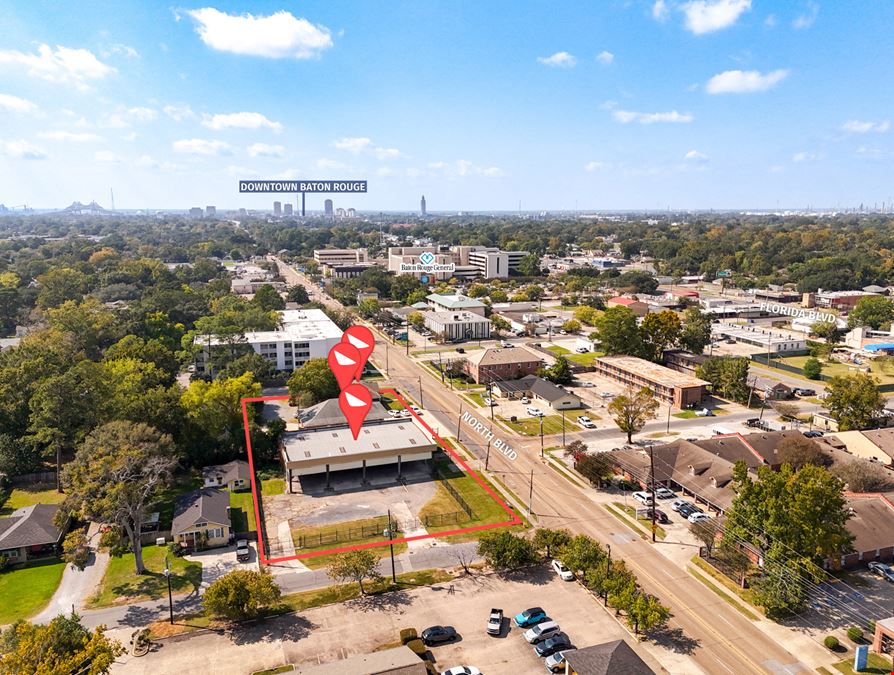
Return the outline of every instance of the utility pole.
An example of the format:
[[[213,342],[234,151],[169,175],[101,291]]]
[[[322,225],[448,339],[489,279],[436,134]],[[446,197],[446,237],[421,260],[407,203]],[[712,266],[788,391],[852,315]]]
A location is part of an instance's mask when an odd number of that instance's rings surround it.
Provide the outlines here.
[[[489,457],[489,453],[491,444],[491,440],[488,440],[488,442],[486,450],[485,467],[484,468],[486,472],[488,469]]]
[[[391,558],[392,574],[393,583],[396,583],[396,576],[395,563],[393,543],[393,536],[392,523],[389,509],[387,512],[388,516],[388,529],[387,531],[389,540],[391,540],[390,545],[390,552]]]
[[[462,408],[463,404],[460,402],[459,414],[457,426],[457,431],[456,438],[458,444],[460,441],[461,424],[462,418]]]
[[[656,513],[655,492],[656,488],[655,483],[654,456],[653,446],[651,443],[649,447],[651,486],[650,484],[651,504],[652,538],[653,543],[656,542]]]
[[[389,350],[387,341],[385,342],[386,356],[386,377],[390,378],[389,365]]]
[[[442,359],[442,355],[441,351],[438,351],[439,363],[439,368],[441,376],[442,382],[443,385],[445,382],[445,376]]]
[[[543,422],[543,416],[539,416],[540,428],[540,435],[541,455],[541,459],[545,458],[544,457],[544,445]]]
[[[607,544],[607,563],[606,578],[610,577],[611,571],[611,566],[612,562],[611,553],[611,548],[610,544]],[[603,591],[604,601],[605,606],[607,607],[607,599],[608,593],[607,589]]]
[[[529,506],[528,508],[529,514],[533,514],[532,508],[533,490],[533,479],[534,473],[533,468],[530,476],[529,499]]]
[[[422,379],[420,375],[419,378],[419,388],[420,408],[424,408],[423,398]]]
[[[565,424],[565,414],[563,410],[562,413],[562,444],[564,449],[566,446],[566,438],[565,433],[566,429]]]
[[[667,426],[666,429],[666,434],[669,434],[670,430],[669,428],[670,426],[671,416],[672,404],[668,402]]]
[[[169,619],[170,625],[174,623],[173,607],[172,598],[171,576],[171,572],[168,561],[168,557],[166,555],[165,559],[165,563],[164,576],[166,577],[167,581],[169,600]]]
[[[487,386],[488,397],[491,402],[489,406],[491,415],[492,423],[494,420],[494,415],[493,394],[493,385],[490,381]]]

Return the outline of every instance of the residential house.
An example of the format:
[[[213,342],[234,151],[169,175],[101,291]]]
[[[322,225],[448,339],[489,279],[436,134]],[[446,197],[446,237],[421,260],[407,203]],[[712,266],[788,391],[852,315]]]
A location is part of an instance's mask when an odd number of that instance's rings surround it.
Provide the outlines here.
[[[861,431],[851,431],[839,432],[827,437],[837,437],[843,444],[847,451],[856,456],[871,461],[878,462],[889,467],[894,467],[894,429],[886,428]]]
[[[647,304],[634,298],[630,298],[618,296],[608,299],[605,304],[608,308],[620,306],[626,307],[638,316],[643,317],[648,313],[649,309]]]
[[[597,645],[564,652],[566,668],[564,672],[569,675],[655,675],[655,671],[635,652],[625,640],[616,640]]]
[[[787,400],[793,397],[793,393],[792,388],[781,382],[775,382],[777,383],[768,384],[761,389],[761,393],[763,394],[764,400],[771,401]]]
[[[501,381],[494,383],[493,388],[496,395],[512,399],[527,397],[550,407],[555,410],[560,410],[580,408],[582,404],[580,397],[566,390],[543,378],[532,374],[516,380]]]
[[[208,466],[203,468],[203,479],[205,487],[213,487],[226,488],[232,492],[250,489],[251,472],[248,463],[243,460],[234,460],[225,464]]]
[[[65,529],[61,530],[54,525],[54,518],[60,506],[53,504],[34,504],[14,511],[9,517],[0,519],[0,555],[12,563],[22,563],[33,559],[54,556],[60,552],[62,540],[65,534]]]
[[[185,548],[210,548],[228,545],[231,533],[231,526],[229,504],[229,494],[216,488],[205,487],[180,496],[176,499],[172,530],[173,540]]]
[[[465,370],[475,382],[479,384],[514,379],[533,374],[544,364],[541,357],[523,347],[513,347],[511,348],[491,348],[478,351],[467,355],[464,366]]]
[[[847,529],[854,536],[853,552],[842,557],[840,563],[843,568],[863,567],[868,562],[877,560],[891,563],[894,558],[894,504],[891,500],[894,494],[845,493],[850,516],[847,522]]]

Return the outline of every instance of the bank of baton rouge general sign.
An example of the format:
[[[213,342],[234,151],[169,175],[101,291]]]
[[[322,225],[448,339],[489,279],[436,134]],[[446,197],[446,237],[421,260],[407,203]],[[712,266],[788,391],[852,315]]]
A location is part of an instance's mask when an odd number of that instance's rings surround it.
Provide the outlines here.
[[[440,272],[455,272],[455,263],[435,263],[436,257],[434,253],[427,251],[419,255],[419,263],[400,263],[400,273],[415,273],[420,272],[430,274]]]
[[[367,180],[239,180],[239,193],[367,193]]]

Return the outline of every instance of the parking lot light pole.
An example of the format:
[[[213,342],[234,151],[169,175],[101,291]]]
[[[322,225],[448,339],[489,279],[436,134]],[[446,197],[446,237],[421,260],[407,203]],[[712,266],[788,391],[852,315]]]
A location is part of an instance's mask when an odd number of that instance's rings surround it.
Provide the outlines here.
[[[174,619],[172,597],[171,575],[171,571],[169,565],[167,556],[165,556],[165,568],[163,573],[167,580],[168,593],[169,597],[169,620],[170,624],[174,624]]]

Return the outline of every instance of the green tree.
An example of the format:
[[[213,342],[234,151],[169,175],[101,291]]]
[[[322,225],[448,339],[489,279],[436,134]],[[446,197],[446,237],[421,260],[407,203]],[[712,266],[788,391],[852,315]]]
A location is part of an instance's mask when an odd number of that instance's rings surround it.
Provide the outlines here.
[[[635,601],[639,591],[636,578],[633,572],[629,570],[624,560],[613,560],[610,570],[603,581],[602,588],[603,592],[607,597],[608,604],[612,606],[618,611],[629,612]]]
[[[280,311],[285,309],[285,301],[276,289],[270,284],[263,284],[257,290],[252,298],[252,302],[265,311]]]
[[[659,406],[658,402],[655,398],[653,392],[647,388],[642,388],[638,391],[628,390],[628,392],[613,399],[608,406],[608,410],[621,431],[627,434],[627,443],[632,443],[632,435],[639,432],[645,425],[648,420],[654,418]]]
[[[513,570],[532,563],[536,561],[536,550],[530,541],[523,536],[503,530],[495,532],[489,532],[481,536],[478,543],[478,554],[483,557],[488,565],[495,570],[500,571]]]
[[[584,324],[591,326],[595,326],[602,312],[590,306],[581,306],[574,310],[573,316],[577,320]]]
[[[810,357],[805,360],[802,372],[804,376],[809,379],[816,380],[820,379],[822,368],[821,362],[816,357]]]
[[[37,307],[44,309],[58,306],[67,301],[79,302],[88,288],[89,278],[84,273],[76,269],[65,267],[58,267],[38,276],[36,280],[38,284],[39,292],[37,299]]]
[[[377,570],[379,560],[376,555],[367,549],[360,549],[335,555],[328,569],[328,575],[333,579],[341,582],[352,581],[357,582],[362,595],[366,594],[364,580],[378,581],[381,577]]]
[[[467,293],[468,297],[476,298],[485,297],[488,295],[488,288],[486,285],[479,283],[474,283],[469,286]]]
[[[118,323],[115,314],[102,305],[96,298],[90,297],[79,303],[69,300],[55,307],[46,310],[48,322],[52,329],[70,336],[78,350],[82,350],[91,358],[99,358],[103,349],[112,344],[120,333]]]
[[[414,328],[417,332],[423,330],[425,325],[425,319],[423,314],[418,311],[414,311],[409,314],[407,318],[408,323]]]
[[[695,354],[702,354],[705,348],[711,341],[711,321],[710,316],[704,313],[697,307],[693,306],[686,309],[683,316],[682,329],[679,340],[681,347]]]
[[[807,599],[806,590],[805,573],[801,568],[793,567],[782,544],[774,544],[764,556],[761,575],[752,581],[754,603],[764,608],[769,618],[777,620],[798,614],[806,608]]]
[[[698,521],[689,525],[689,531],[701,542],[706,550],[709,557],[717,544],[717,536],[719,529],[716,519]]]
[[[166,384],[172,384],[179,369],[179,364],[172,350],[166,346],[162,340],[153,338],[146,340],[136,335],[128,335],[106,349],[103,356],[103,361],[108,362],[124,359],[132,359],[152,363],[165,374]]]
[[[829,344],[836,344],[841,340],[842,332],[839,328],[836,320],[829,321],[821,320],[813,323],[810,328],[810,332],[818,337],[826,339]]]
[[[407,302],[409,297],[414,293],[425,292],[425,290],[419,279],[411,275],[398,275],[391,281],[390,288],[390,297],[393,299],[403,303],[412,304]]]
[[[492,289],[489,294],[489,297],[492,303],[503,303],[508,302],[508,294],[504,290],[498,288]]]
[[[627,307],[618,306],[607,309],[596,321],[596,325],[602,350],[607,354],[624,354],[638,356],[643,352],[640,333],[638,328],[636,315]]]
[[[526,256],[519,262],[518,269],[519,273],[523,276],[530,277],[541,276],[540,257],[536,254],[533,253]]]
[[[204,606],[212,615],[233,620],[238,620],[256,617],[265,609],[274,606],[281,598],[281,591],[270,573],[251,570],[235,570],[216,579],[207,589],[203,598]]]
[[[286,295],[287,301],[296,303],[300,305],[304,305],[310,302],[310,298],[306,289],[303,285],[297,284],[292,286],[288,287]]]
[[[118,641],[108,638],[105,634],[105,626],[100,626],[92,631],[83,626],[79,616],[73,613],[68,616],[60,615],[51,620],[49,624],[35,624],[25,621],[16,622],[0,634],[0,673],[7,675],[30,673],[36,675],[103,675],[109,672],[116,658],[126,652]]]
[[[856,373],[851,375],[833,377],[826,383],[827,397],[824,402],[831,416],[836,420],[841,431],[866,429],[874,426],[884,408],[885,400],[878,388],[878,381],[869,373]]]
[[[651,294],[658,288],[658,280],[648,272],[637,270],[633,271],[625,272],[611,280],[611,286],[623,292]]]
[[[263,381],[269,379],[274,375],[274,367],[270,360],[260,354],[252,350],[227,362],[218,373],[218,379],[229,379],[238,377],[247,372],[252,373],[256,381]]]
[[[42,459],[40,450],[35,444],[34,440],[28,437],[16,438],[9,434],[0,433],[0,474],[4,474],[8,477],[39,471],[42,467]]]
[[[367,298],[359,302],[357,306],[358,313],[364,318],[369,319],[375,316],[380,310],[380,304],[378,300],[371,298]]]
[[[63,544],[63,560],[78,569],[83,571],[89,559],[90,551],[86,535],[82,528],[78,528],[68,533],[64,539]]]
[[[879,464],[870,462],[856,457],[835,464],[831,469],[832,473],[844,483],[847,490],[854,492],[885,492],[891,489],[893,483],[888,470]]]
[[[680,319],[676,312],[667,310],[659,312],[646,314],[640,326],[640,330],[643,347],[643,354],[650,360],[659,363],[663,360],[664,351],[673,347],[677,344],[681,337],[682,327]]]
[[[287,384],[289,391],[291,404],[296,405],[300,401],[303,406],[312,405],[325,400],[338,397],[340,393],[338,383],[326,360],[321,358],[316,358],[309,360],[291,374]]]
[[[547,558],[551,558],[559,548],[571,541],[570,533],[566,530],[562,529],[537,528],[534,532],[532,543],[536,550],[543,553]]]
[[[647,633],[663,628],[667,623],[670,617],[670,612],[669,608],[661,604],[657,597],[640,592],[635,598],[632,604],[627,611],[627,624],[633,628],[636,635],[640,632]]]
[[[169,482],[172,469],[177,463],[172,439],[145,424],[120,421],[114,421],[95,429],[79,448],[72,462],[66,465],[63,472],[63,482],[68,493],[60,513],[74,514],[82,519],[115,524],[123,530],[134,554],[136,573],[141,575],[144,571],[140,538],[142,525],[148,514],[148,508],[158,497],[162,488]]]
[[[556,384],[567,384],[571,382],[573,378],[573,372],[567,359],[563,356],[559,355],[552,366],[538,370],[538,375],[547,379]]]
[[[703,364],[696,369],[697,376],[711,383],[715,394],[742,404],[747,404],[749,400],[750,390],[747,380],[749,369],[749,362],[747,358],[741,357],[709,357]]]
[[[598,452],[591,454],[584,454],[575,459],[574,468],[594,485],[601,486],[609,483],[616,474],[617,463],[609,452]]]
[[[562,325],[562,329],[571,334],[575,334],[580,331],[582,326],[581,322],[575,319],[571,319],[566,321]]]
[[[863,326],[878,330],[884,326],[888,326],[894,318],[894,300],[883,296],[866,296],[859,299],[855,306],[848,314],[848,328]]]
[[[253,375],[249,372],[235,378],[219,379],[212,382],[201,380],[193,381],[180,397],[180,403],[188,424],[187,430],[192,446],[189,453],[199,452],[203,449],[212,455],[225,454],[237,447],[241,448],[244,437],[244,424],[241,399],[261,396],[261,386],[254,381]]]
[[[567,567],[575,573],[580,572],[585,574],[589,570],[604,566],[607,555],[601,546],[593,539],[585,535],[577,535],[559,547],[558,556]]]
[[[507,331],[511,330],[511,324],[507,320],[502,317],[498,315],[492,315],[491,318],[491,324],[493,329],[498,332]]]

